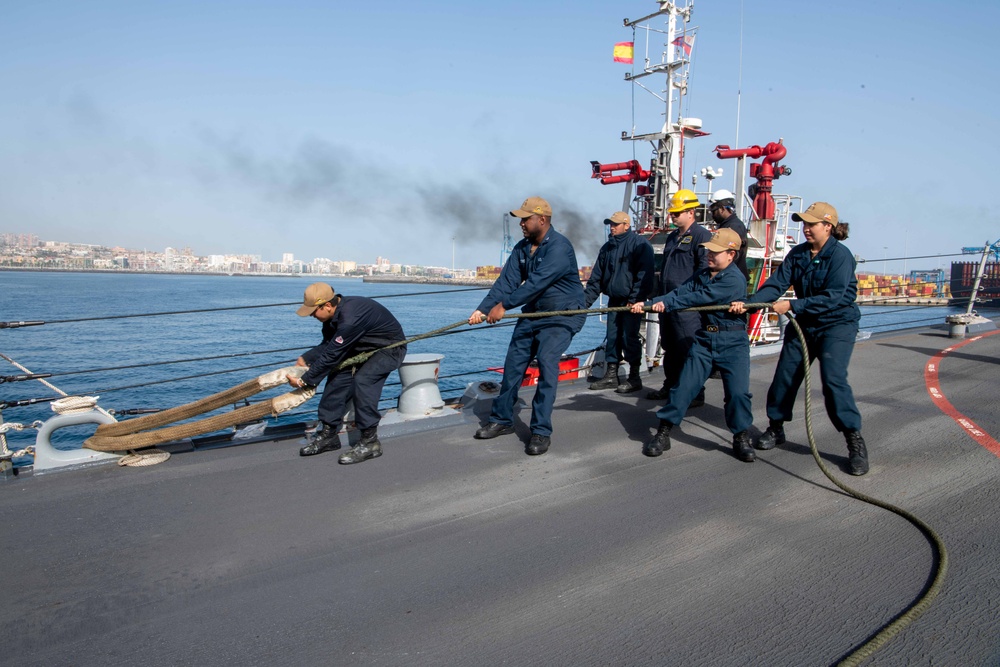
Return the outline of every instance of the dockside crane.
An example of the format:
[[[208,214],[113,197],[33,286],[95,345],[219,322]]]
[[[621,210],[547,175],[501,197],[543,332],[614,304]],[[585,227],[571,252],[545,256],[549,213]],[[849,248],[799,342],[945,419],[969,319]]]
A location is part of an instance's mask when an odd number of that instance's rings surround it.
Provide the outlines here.
[[[994,261],[1000,261],[1000,240],[998,240],[991,244],[987,241],[984,246],[968,247],[962,247],[962,254],[979,254],[985,252],[992,257]]]

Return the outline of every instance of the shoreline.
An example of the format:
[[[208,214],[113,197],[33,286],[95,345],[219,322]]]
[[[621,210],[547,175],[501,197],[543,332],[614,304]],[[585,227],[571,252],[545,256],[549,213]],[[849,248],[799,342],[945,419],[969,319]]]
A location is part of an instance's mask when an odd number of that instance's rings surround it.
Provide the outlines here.
[[[859,306],[912,305],[939,306],[946,306],[951,305],[956,300],[946,297],[923,297],[901,296],[886,296],[874,298],[856,299],[855,303]]]
[[[362,281],[368,283],[403,284],[418,284],[441,285],[468,286],[490,288],[495,282],[491,280],[469,279],[453,279],[433,277],[411,276],[363,276]]]
[[[363,276],[348,276],[344,274],[300,273],[251,273],[216,271],[175,271],[153,270],[117,269],[92,269],[66,268],[0,267],[0,272],[8,271],[13,272],[36,273],[63,273],[137,275],[166,275],[199,276],[244,277],[275,278],[302,278],[314,276],[325,278],[359,278]]]

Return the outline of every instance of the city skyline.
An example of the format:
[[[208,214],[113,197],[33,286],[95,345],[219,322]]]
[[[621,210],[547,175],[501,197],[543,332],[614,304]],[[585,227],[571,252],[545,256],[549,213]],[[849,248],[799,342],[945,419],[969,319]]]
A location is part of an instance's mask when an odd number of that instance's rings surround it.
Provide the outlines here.
[[[358,270],[369,276],[376,273],[403,274],[419,271],[420,275],[454,273],[465,277],[474,276],[479,266],[496,266],[485,263],[473,268],[455,266],[451,267],[395,262],[386,257],[377,256],[372,263],[352,259],[317,257],[310,259],[296,259],[293,252],[279,252],[281,259],[277,261],[252,253],[218,253],[199,255],[189,246],[176,247],[168,246],[161,250],[146,248],[128,248],[124,246],[49,240],[30,233],[0,232],[0,267],[14,265],[9,258],[28,251],[45,251],[69,253],[81,250],[95,252],[105,251],[110,257],[78,256],[89,260],[89,267],[97,269],[127,268],[137,270],[132,264],[137,261],[154,264],[164,270],[182,270],[190,266],[215,267],[222,271],[231,270],[234,264],[266,266],[267,272],[276,272],[273,267],[286,267],[292,272],[302,272],[304,267],[314,269],[305,272],[338,275],[348,275]],[[127,260],[123,263],[114,260]]]

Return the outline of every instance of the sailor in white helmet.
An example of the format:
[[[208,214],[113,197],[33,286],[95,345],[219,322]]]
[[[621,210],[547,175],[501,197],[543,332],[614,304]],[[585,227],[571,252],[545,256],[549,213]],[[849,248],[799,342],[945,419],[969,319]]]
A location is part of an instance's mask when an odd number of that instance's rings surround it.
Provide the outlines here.
[[[731,229],[740,237],[741,245],[737,258],[734,263],[748,280],[749,274],[746,261],[747,253],[747,228],[735,212],[735,195],[724,188],[712,193],[710,200],[710,212],[718,229]]]

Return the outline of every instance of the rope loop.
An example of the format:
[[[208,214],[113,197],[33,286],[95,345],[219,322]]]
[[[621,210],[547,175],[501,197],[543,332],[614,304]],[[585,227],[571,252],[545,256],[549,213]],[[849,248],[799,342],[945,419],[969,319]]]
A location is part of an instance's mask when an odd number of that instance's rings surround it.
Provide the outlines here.
[[[122,467],[146,467],[159,464],[164,462],[170,458],[171,454],[163,450],[152,448],[136,451],[130,451],[125,455],[119,458],[117,464]]]
[[[67,397],[54,401],[50,405],[51,409],[58,414],[75,414],[89,411],[97,407],[97,401],[99,397],[81,396],[67,396]]]

